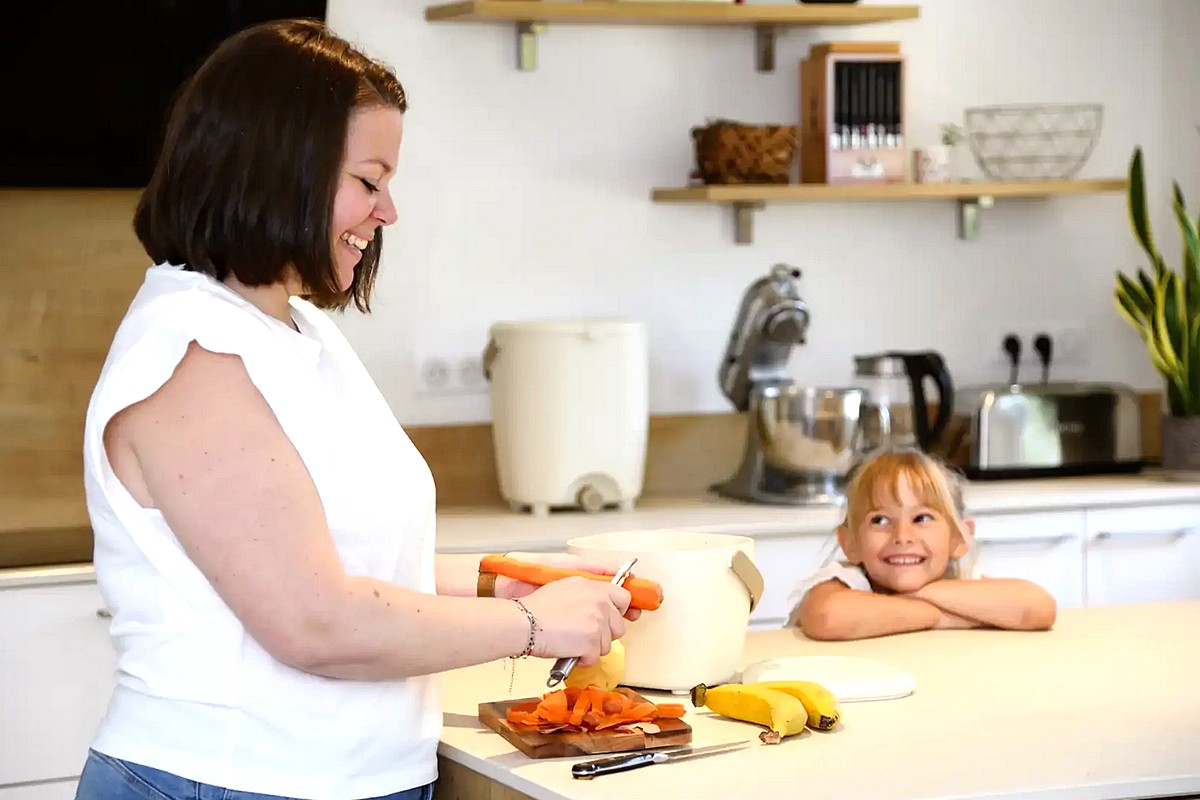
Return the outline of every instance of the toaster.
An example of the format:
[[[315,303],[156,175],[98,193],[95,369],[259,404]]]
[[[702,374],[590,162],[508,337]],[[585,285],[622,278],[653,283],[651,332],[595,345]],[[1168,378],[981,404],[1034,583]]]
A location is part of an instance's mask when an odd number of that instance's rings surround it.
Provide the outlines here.
[[[1036,384],[991,385],[955,388],[952,418],[935,450],[972,480],[1099,474],[1136,473],[1143,468],[1139,398],[1136,392],[1127,386],[1107,383],[1046,383]]]

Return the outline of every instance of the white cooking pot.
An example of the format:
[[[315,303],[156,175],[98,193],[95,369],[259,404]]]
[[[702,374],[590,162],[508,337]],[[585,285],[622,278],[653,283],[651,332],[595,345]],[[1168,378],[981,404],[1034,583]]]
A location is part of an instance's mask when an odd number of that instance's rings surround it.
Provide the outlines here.
[[[621,640],[625,648],[626,664],[623,686],[687,693],[694,685],[727,682],[735,675],[743,649],[750,614],[762,596],[763,579],[753,562],[753,539],[741,536],[687,531],[654,530],[607,533],[576,538],[567,541],[568,552],[615,570],[630,558],[638,558],[631,574],[660,583],[664,601],[656,611],[645,611],[639,620],[627,624],[627,632]]]

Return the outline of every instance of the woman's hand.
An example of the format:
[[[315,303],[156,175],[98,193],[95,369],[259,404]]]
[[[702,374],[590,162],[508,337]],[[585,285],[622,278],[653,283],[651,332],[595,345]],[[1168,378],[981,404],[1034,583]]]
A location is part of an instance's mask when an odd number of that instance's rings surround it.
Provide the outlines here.
[[[572,569],[589,572],[600,575],[613,576],[616,571],[593,563],[574,555],[561,553],[525,552],[510,552],[503,554],[514,559],[544,566]],[[495,595],[506,599],[523,598],[540,588],[536,585],[498,575],[495,586]],[[634,621],[640,617],[642,610],[629,606],[626,600],[625,620]],[[596,582],[589,579],[579,578],[591,582]]]
[[[622,617],[630,601],[630,593],[622,587],[577,576],[551,582],[527,594],[522,601],[536,619],[539,630],[535,635],[532,655],[546,658],[579,657],[581,666],[590,666],[611,649],[611,642],[625,634],[625,623]]]

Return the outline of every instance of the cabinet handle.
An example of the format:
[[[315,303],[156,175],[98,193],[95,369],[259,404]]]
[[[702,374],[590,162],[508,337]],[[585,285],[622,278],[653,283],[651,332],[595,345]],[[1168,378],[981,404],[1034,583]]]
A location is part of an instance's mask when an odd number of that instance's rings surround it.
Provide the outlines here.
[[[1016,544],[1039,543],[1056,543],[1065,542],[1077,537],[1073,534],[1059,534],[1057,535],[1049,535],[1018,537],[990,538],[977,538],[978,544]]]
[[[1117,530],[1113,531],[1105,530],[1096,532],[1092,538],[1096,541],[1110,539],[1137,539],[1180,538],[1195,529],[1188,528],[1169,528],[1167,529],[1137,530]]]
[[[101,608],[96,611],[96,616],[100,618],[108,619],[112,617],[112,612],[105,608]]]

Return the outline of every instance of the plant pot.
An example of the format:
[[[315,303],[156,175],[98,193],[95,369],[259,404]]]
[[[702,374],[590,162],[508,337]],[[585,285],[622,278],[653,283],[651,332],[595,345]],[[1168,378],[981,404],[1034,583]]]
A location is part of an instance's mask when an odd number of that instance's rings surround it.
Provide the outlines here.
[[[915,180],[919,183],[939,183],[950,180],[950,162],[951,152],[949,146],[939,144],[913,150]]]
[[[1164,413],[1162,420],[1162,466],[1166,479],[1191,481],[1200,480],[1200,417],[1180,417]]]

